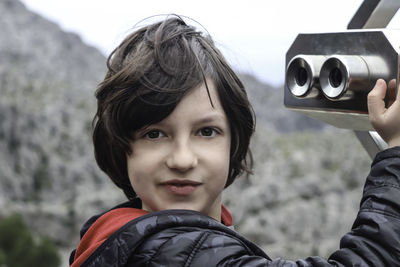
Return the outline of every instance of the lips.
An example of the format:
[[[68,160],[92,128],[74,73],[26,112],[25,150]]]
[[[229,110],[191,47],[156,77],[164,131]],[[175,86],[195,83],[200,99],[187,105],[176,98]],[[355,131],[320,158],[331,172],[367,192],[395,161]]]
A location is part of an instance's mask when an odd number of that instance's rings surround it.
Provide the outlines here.
[[[183,196],[187,196],[193,193],[198,187],[202,185],[202,183],[189,180],[171,180],[161,183],[161,186],[165,187],[166,190],[170,193],[174,195]]]

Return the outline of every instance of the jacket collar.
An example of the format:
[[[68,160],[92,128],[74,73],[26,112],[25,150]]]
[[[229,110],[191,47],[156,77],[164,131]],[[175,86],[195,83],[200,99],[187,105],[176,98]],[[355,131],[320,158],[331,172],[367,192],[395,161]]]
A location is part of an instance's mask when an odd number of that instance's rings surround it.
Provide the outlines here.
[[[76,250],[72,253],[70,261],[73,257],[73,260],[71,267],[80,266],[98,247],[114,233],[129,222],[149,213],[141,209],[142,205],[140,199],[137,199],[120,204],[107,212],[91,217],[83,227],[81,231],[81,240]],[[230,228],[233,229],[233,219],[232,215],[226,207],[222,204],[221,211],[221,223]]]

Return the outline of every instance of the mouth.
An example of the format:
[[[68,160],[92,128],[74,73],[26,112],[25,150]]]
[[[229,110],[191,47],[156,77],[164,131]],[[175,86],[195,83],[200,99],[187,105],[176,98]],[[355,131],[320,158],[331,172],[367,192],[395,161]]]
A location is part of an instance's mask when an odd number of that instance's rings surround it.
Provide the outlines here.
[[[202,183],[194,181],[188,180],[170,180],[159,184],[162,186],[170,193],[174,195],[181,196],[187,196],[193,193],[198,187],[202,185]]]

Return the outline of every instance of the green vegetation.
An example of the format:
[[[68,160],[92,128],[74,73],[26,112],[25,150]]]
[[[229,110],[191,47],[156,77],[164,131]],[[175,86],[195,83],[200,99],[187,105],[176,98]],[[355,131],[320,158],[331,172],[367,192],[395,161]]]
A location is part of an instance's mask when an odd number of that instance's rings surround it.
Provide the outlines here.
[[[40,201],[40,197],[43,190],[50,187],[51,185],[51,180],[49,176],[49,163],[48,156],[42,153],[41,158],[41,159],[33,173],[32,179],[33,179],[31,198],[34,201]]]
[[[0,266],[15,267],[24,267],[28,266],[45,267],[52,267],[59,266],[62,261],[53,241],[48,238],[40,238],[33,236],[24,222],[22,217],[16,214],[2,219],[0,219]]]

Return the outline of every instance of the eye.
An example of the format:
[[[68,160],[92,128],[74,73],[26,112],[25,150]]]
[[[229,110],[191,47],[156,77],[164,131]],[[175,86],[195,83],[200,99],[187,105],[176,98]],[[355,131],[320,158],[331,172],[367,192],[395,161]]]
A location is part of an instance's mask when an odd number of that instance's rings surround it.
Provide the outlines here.
[[[217,133],[217,131],[213,128],[209,127],[205,127],[205,128],[200,129],[199,134],[200,136],[211,137],[215,136]]]
[[[157,139],[165,136],[161,131],[157,130],[152,130],[148,132],[144,135],[145,138],[152,139]]]

